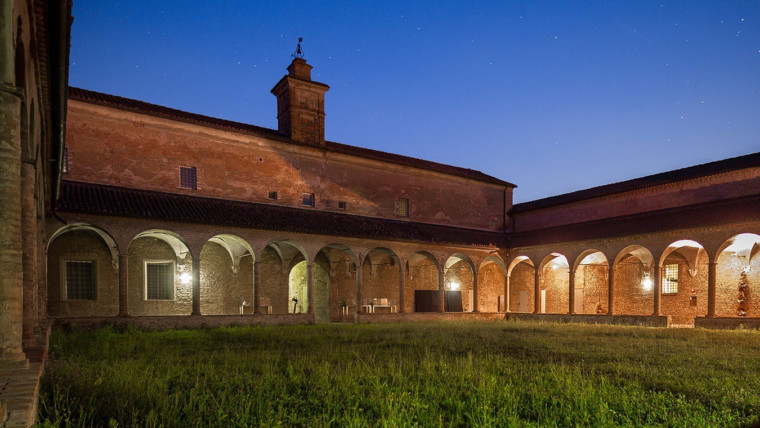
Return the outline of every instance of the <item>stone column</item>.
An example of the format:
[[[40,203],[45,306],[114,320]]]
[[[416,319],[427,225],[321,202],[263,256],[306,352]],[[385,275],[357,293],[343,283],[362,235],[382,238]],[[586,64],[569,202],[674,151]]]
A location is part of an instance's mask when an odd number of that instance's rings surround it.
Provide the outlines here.
[[[307,309],[307,313],[312,314],[314,313],[314,285],[313,264],[307,262],[307,302],[308,306]]]
[[[252,315],[258,314],[260,311],[260,302],[261,294],[260,289],[261,285],[260,266],[260,262],[257,260],[253,262],[253,302]]]
[[[200,258],[192,260],[193,267],[192,276],[193,274],[192,283],[192,315],[201,315],[200,304],[200,272],[201,262]]]
[[[438,273],[439,273],[439,296],[440,308],[440,312],[443,313],[445,312],[445,298],[444,279],[445,275],[444,274],[444,270],[445,269],[441,268]]]
[[[655,276],[654,285],[654,308],[653,315],[657,316],[661,315],[661,300],[660,302],[662,282],[661,277],[661,269],[659,265],[655,265],[654,269],[655,273],[654,278]]]
[[[613,309],[614,307],[614,298],[613,300],[614,292],[614,267],[610,265],[609,269],[608,282],[608,315],[614,315]]]
[[[23,163],[21,168],[21,204],[22,226],[22,253],[23,275],[23,343],[28,344],[34,343],[35,328],[37,321],[37,306],[36,302],[38,278],[37,272],[37,251],[38,231],[36,223],[37,213],[37,205],[34,197],[35,189],[36,174],[34,165],[27,163]]]
[[[717,284],[716,280],[717,276],[717,262],[708,262],[708,289],[707,304],[708,308],[707,317],[715,317],[716,307],[716,288]]]
[[[123,317],[129,317],[128,300],[128,255],[126,249],[121,249],[118,259],[118,279],[119,295],[119,312],[118,316]]]
[[[568,314],[575,314],[575,292],[574,294],[575,286],[575,271],[571,269],[569,271],[568,285],[569,291],[569,309]]]
[[[16,96],[0,90],[0,208],[2,212],[0,216],[0,285],[0,347],[0,362],[24,362],[26,358],[22,350],[23,296],[22,259],[21,204],[21,179],[20,114],[21,100]]]
[[[361,290],[362,274],[362,270],[359,265],[356,270],[355,285],[355,293],[357,302],[355,308],[355,314],[354,318],[355,322],[359,323],[359,316],[361,308],[361,301],[362,295]]]
[[[510,311],[510,286],[511,276],[509,275],[505,275],[504,277],[504,281],[505,303],[505,313],[509,313]]]
[[[479,312],[478,301],[478,278],[477,273],[473,273],[473,303],[472,301],[473,312]]]
[[[404,304],[404,296],[405,280],[405,276],[406,272],[404,268],[404,264],[399,260],[399,290],[398,313],[405,313]]]
[[[540,291],[539,287],[540,283],[540,279],[539,268],[536,267],[534,277],[534,314],[538,314],[540,310]]]

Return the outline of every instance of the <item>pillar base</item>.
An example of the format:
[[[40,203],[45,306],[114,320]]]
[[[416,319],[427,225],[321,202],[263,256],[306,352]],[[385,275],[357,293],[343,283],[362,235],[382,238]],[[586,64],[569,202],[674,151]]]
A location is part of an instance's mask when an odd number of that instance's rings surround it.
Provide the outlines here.
[[[0,355],[0,369],[25,369],[29,367],[29,361],[24,353],[15,353],[11,354],[6,354]]]

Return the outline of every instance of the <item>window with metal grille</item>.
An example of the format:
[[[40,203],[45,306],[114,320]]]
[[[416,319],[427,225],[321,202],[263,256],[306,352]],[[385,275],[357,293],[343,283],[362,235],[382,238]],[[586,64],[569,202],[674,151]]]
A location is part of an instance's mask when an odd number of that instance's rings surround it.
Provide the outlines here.
[[[268,195],[269,199],[273,200],[277,200],[278,198],[278,192],[276,191],[270,191]]]
[[[663,273],[662,294],[674,294],[678,293],[678,264],[669,264],[664,266]]]
[[[63,148],[63,158],[61,167],[61,171],[64,175],[65,174],[69,172],[68,163],[68,152],[67,148]]]
[[[170,262],[145,262],[145,277],[146,299],[151,300],[173,300],[174,296],[174,263]]]
[[[193,189],[193,190],[197,189],[197,174],[196,167],[190,167],[180,166],[180,188]]]
[[[305,206],[309,206],[314,207],[315,205],[315,194],[313,193],[303,193],[303,205]]]
[[[347,206],[346,202],[344,201],[339,201],[338,204],[338,208],[341,210],[346,210]]]
[[[409,199],[407,198],[398,198],[397,201],[397,215],[401,217],[409,217]]]
[[[95,261],[66,260],[65,265],[65,279],[66,299],[71,300],[95,300]]]

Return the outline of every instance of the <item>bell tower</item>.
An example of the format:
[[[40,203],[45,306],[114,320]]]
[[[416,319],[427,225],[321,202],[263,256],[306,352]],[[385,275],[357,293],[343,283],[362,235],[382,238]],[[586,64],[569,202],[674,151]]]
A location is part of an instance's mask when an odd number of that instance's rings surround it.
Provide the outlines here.
[[[329,89],[328,85],[311,80],[311,67],[303,58],[299,43],[293,60],[287,69],[288,74],[282,77],[270,92],[277,97],[277,107],[278,129],[279,133],[297,142],[319,146],[324,146],[325,136],[324,121],[325,117],[324,102],[324,95]]]

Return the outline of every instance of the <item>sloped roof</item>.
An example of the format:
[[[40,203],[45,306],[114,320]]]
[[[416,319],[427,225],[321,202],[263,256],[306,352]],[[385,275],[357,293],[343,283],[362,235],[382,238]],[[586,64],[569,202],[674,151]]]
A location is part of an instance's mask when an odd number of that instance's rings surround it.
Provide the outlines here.
[[[605,185],[522,203],[513,205],[511,214],[519,213],[571,203],[584,200],[656,186],[682,181],[748,168],[760,166],[760,152],[746,155],[698,165]]]
[[[192,113],[122,97],[78,88],[69,87],[69,99],[85,102],[187,123],[235,132],[254,135],[290,144],[309,147],[363,158],[417,168],[509,187],[516,187],[516,185],[488,175],[476,170],[458,167],[391,153],[333,142],[326,140],[324,148],[293,141],[272,129]]]
[[[302,209],[264,204],[159,192],[72,181],[63,181],[62,194],[57,206],[57,211],[133,218],[156,219],[177,222],[223,225],[236,227],[310,234],[331,235],[360,238],[419,242],[429,243],[503,247],[506,235],[498,232],[490,232],[445,226],[321,211],[313,209]]]

